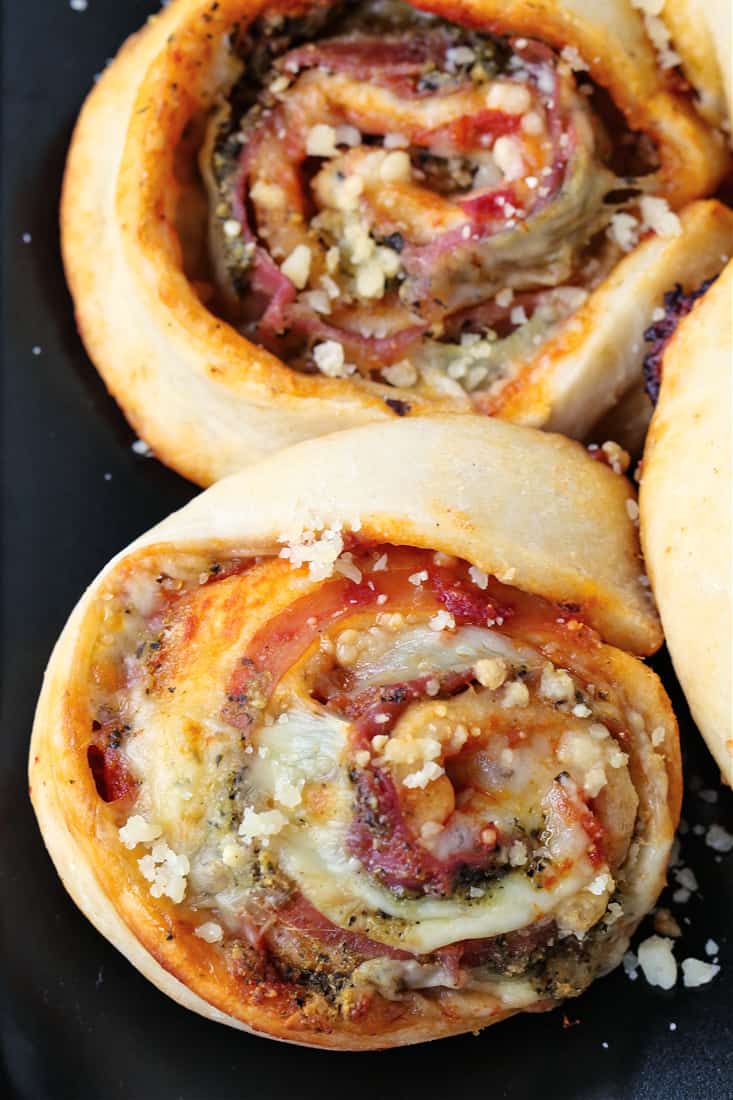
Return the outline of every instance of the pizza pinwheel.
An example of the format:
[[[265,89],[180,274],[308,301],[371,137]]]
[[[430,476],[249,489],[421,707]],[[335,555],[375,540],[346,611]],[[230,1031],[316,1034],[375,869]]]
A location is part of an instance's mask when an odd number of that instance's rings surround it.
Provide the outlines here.
[[[569,440],[498,421],[470,420],[456,439],[454,417],[368,426],[299,445],[219,483],[122,552],[92,584],[69,620],[49,664],[31,744],[30,789],[46,843],[70,894],[96,926],[154,983],[181,1003],[216,1020],[292,1042],[337,1049],[377,1049],[475,1030],[521,1010],[548,1010],[618,964],[634,930],[661,888],[680,807],[680,762],[675,719],[661,684],[636,656],[660,645],[659,626],[641,576],[633,494],[627,482]],[[461,476],[446,475],[447,453]]]
[[[641,13],[627,0],[606,3],[366,0],[362,3],[175,0],[124,47],[89,96],[74,137],[64,185],[62,220],[65,263],[84,343],[129,419],[165,462],[204,485],[296,440],[371,421],[441,411],[494,416],[583,436],[641,374],[642,333],[670,284],[698,284],[733,246],[733,214],[715,201],[695,202],[713,193],[729,162],[724,136],[701,116],[693,89],[661,62]]]

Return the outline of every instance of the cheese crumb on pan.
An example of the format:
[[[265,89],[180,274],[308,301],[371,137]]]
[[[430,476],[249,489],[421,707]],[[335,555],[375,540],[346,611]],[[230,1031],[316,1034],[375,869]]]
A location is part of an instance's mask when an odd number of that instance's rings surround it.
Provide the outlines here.
[[[725,828],[717,824],[713,824],[708,828],[705,841],[707,846],[718,852],[725,854],[733,850],[733,834],[729,833]]]
[[[666,989],[671,989],[677,982],[677,964],[673,954],[671,939],[653,934],[638,946],[638,962],[648,983]]]
[[[683,982],[686,988],[694,988],[709,983],[720,972],[720,966],[718,965],[693,958],[686,958],[681,964],[683,975]]]

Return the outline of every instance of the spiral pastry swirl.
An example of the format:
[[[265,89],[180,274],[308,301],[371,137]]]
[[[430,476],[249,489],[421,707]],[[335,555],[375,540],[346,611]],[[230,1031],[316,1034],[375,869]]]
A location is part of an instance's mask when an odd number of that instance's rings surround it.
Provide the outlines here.
[[[679,806],[679,756],[675,720],[659,681],[638,659],[600,638],[645,651],[659,644],[658,627],[639,581],[636,536],[626,513],[629,485],[571,443],[515,426],[476,421],[458,448],[465,476],[457,497],[423,446],[444,447],[452,437],[452,420],[424,420],[343,433],[293,449],[215,487],[122,554],[96,581],[70,621],[51,662],[38,712],[31,756],[32,793],[47,844],[70,891],[88,915],[160,987],[204,1014],[294,1042],[355,1049],[396,1045],[476,1029],[521,1009],[548,1009],[618,963],[637,924],[660,892]],[[355,456],[371,469],[362,494],[353,492],[343,469]],[[619,522],[585,548],[584,539],[602,511]],[[408,472],[396,488],[388,455],[398,452]],[[402,519],[405,494],[412,498],[412,520]],[[555,504],[559,485],[567,486],[566,504]]]
[[[688,290],[717,272],[721,253],[733,247],[733,217],[712,195],[729,162],[724,138],[699,114],[693,92],[657,59],[640,13],[626,0],[605,4],[603,16],[573,2],[518,3],[373,0],[363,3],[175,0],[124,47],[86,102],[72,144],[61,205],[65,264],[85,345],[132,423],[163,460],[204,485],[296,440],[379,419],[444,412],[491,415],[583,438],[641,374],[642,335],[669,286],[679,281]]]

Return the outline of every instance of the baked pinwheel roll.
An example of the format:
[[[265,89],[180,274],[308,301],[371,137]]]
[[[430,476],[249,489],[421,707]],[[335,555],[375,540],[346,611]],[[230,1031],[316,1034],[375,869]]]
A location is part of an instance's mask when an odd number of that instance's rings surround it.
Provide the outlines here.
[[[659,624],[642,584],[631,486],[569,440],[477,417],[456,434],[454,417],[369,426],[303,443],[218,484],[133,544],[101,572],[72,615],[51,658],[37,712],[29,763],[32,797],[47,846],[71,895],[96,926],[163,991],[205,1016],[279,1039],[337,1049],[383,1048],[474,1030],[522,1010],[547,1010],[614,967],[661,889],[679,810],[680,766],[675,718],[658,679],[633,653],[648,653],[660,643]]]
[[[700,282],[733,238],[730,212],[716,203],[693,202],[715,191],[729,161],[725,138],[700,115],[694,93],[675,71],[662,67],[640,12],[627,0],[606,3],[367,0],[363,3],[175,0],[124,47],[91,93],[76,129],[65,178],[62,211],[64,256],[80,329],[91,356],[133,425],[165,462],[204,485],[296,440],[375,420],[440,411],[493,415],[582,437],[640,375],[642,332],[670,284]]]
[[[733,264],[729,264],[719,279],[686,297],[678,288],[668,294],[666,315],[649,335],[657,338],[647,362],[647,382],[656,407],[647,438],[640,495],[642,537],[649,570],[675,669],[696,721],[728,784],[733,784],[733,702],[731,678],[733,605],[731,569],[732,544],[731,519],[733,360]]]

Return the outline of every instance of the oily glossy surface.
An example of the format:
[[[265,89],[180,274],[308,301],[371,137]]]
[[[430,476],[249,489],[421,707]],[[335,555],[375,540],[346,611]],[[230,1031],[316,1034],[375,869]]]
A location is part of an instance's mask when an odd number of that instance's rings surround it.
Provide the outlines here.
[[[85,585],[117,549],[194,495],[194,488],[155,462],[131,452],[132,434],[89,363],[77,338],[60,264],[56,218],[61,172],[73,120],[92,79],[126,34],[138,27],[155,5],[145,0],[89,0],[87,11],[75,12],[65,0],[28,0],[5,6],[3,380],[3,641],[0,884],[0,965],[4,1094],[28,1100],[209,1100],[327,1098],[347,1088],[350,1096],[484,1094],[493,1098],[560,1097],[566,1100],[664,1100],[733,1096],[733,944],[733,854],[719,858],[692,832],[683,839],[683,855],[699,879],[700,892],[685,905],[671,904],[685,932],[675,955],[703,957],[708,936],[720,943],[721,975],[703,989],[662,992],[617,971],[564,1009],[548,1015],[518,1017],[484,1033],[427,1046],[368,1055],[324,1054],[242,1035],[193,1016],[162,996],[96,933],[68,899],[43,848],[27,796],[26,757],[33,710],[44,666],[55,638]],[[710,804],[692,788],[714,789],[717,772],[690,721],[665,660],[657,663],[675,702],[682,726],[688,785],[684,814],[690,825],[715,821],[733,829],[733,796],[726,791]]]

